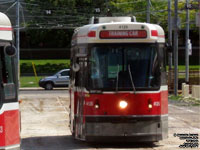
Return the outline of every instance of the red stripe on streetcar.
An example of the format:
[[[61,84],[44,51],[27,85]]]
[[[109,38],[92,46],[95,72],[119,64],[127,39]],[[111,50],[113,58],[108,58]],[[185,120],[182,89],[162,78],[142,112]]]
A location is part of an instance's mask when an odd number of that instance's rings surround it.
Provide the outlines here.
[[[10,27],[0,27],[0,31],[12,31],[12,28]]]
[[[16,145],[20,144],[20,117],[19,110],[13,110],[9,111],[6,111],[2,114],[0,116],[0,148],[3,147],[11,146],[12,145]]]

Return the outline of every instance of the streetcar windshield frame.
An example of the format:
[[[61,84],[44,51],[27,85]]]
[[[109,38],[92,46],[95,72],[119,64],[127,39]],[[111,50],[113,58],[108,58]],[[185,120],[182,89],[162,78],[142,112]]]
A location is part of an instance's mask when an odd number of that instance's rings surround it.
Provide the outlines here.
[[[118,44],[91,44],[88,46],[89,52],[89,56],[88,61],[89,59],[88,76],[88,84],[87,89],[90,90],[113,91],[128,91],[134,90],[138,91],[145,90],[159,90],[161,83],[161,74],[160,65],[162,60],[159,57],[159,47],[157,43],[130,43],[132,44],[122,43]]]

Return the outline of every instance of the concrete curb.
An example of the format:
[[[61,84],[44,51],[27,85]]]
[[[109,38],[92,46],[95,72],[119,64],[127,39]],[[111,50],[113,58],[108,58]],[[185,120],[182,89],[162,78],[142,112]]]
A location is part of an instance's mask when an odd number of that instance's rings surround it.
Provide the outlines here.
[[[31,87],[29,88],[19,88],[19,91],[43,91],[41,90],[46,91],[52,91],[50,90],[45,90],[44,88],[36,87]],[[68,88],[55,88],[52,90],[68,90]]]

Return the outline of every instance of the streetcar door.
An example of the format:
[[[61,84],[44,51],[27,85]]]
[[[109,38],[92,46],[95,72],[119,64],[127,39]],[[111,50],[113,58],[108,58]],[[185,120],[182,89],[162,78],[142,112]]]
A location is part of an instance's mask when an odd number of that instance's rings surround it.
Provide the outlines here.
[[[79,70],[77,78],[78,78],[79,84],[78,89],[79,87],[78,91],[79,91],[78,97],[77,110],[77,123],[78,121],[77,125],[78,130],[77,134],[78,132],[78,138],[84,138],[83,135],[84,137],[83,129],[83,125],[84,121],[83,123],[84,118],[83,114],[84,106],[84,97],[85,93],[84,95],[85,84],[86,76],[85,78],[86,70],[85,72],[86,62],[86,58],[79,58],[79,60],[80,70]]]
[[[1,93],[1,99],[2,97],[5,101],[6,102],[13,102],[17,101],[16,86],[16,79],[14,75],[15,75],[15,64],[13,55],[10,55],[8,51],[6,51],[6,47],[0,47],[0,66],[1,74],[0,72],[1,82],[1,90],[3,94],[3,96]],[[10,47],[12,48],[11,45]]]

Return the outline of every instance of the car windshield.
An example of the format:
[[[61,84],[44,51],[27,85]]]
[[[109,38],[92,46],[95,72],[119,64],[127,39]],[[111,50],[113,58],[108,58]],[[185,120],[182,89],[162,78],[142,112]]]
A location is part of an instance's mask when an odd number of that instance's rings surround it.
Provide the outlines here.
[[[100,89],[104,90],[109,89],[113,90],[117,89],[118,90],[122,90],[133,89],[158,87],[160,83],[159,78],[159,70],[157,54],[157,49],[155,44],[131,44],[127,45],[100,45],[92,47],[91,50],[90,61],[91,65],[89,80],[89,87],[92,89]]]

